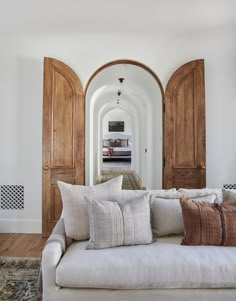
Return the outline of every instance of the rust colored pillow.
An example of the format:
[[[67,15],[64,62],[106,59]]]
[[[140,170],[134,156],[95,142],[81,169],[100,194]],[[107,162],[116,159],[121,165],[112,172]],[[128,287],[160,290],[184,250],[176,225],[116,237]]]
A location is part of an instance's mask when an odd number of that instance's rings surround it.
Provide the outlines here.
[[[215,203],[201,202],[197,202],[192,200],[185,197],[182,197],[180,200],[182,211],[184,226],[184,237],[181,244],[186,245],[207,245],[230,246],[236,246],[236,202],[226,202],[219,204]]]

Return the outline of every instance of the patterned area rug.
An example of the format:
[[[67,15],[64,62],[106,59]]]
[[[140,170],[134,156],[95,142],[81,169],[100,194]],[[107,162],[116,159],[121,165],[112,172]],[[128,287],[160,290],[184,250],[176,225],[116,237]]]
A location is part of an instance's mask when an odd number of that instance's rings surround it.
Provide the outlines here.
[[[41,299],[37,299],[38,283],[38,278],[40,263],[40,258],[30,258],[8,257],[4,257],[0,256],[0,300],[21,301],[35,301]]]
[[[135,190],[139,190],[143,189],[141,188],[139,183],[135,176],[132,172],[119,173],[115,173],[103,172],[103,173],[100,177],[98,183],[102,183],[107,181],[120,175],[121,174],[123,174],[123,180],[122,189]]]

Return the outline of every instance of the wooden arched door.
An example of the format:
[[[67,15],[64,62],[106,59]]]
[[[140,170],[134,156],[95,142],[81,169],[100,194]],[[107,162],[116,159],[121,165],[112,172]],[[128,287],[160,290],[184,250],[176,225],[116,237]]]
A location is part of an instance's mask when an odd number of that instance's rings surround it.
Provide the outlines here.
[[[205,117],[204,72],[204,60],[200,59],[188,63],[182,66],[173,74],[168,83],[165,94],[164,133],[164,188],[169,188],[173,187],[180,188],[200,188],[206,186],[206,171],[205,148]]]
[[[85,131],[84,118],[85,114],[83,89],[80,80],[74,71],[69,67],[63,63],[55,59],[49,58],[44,58],[44,83],[43,116],[43,146],[42,179],[42,205],[43,217],[42,221],[43,225],[43,236],[49,236],[55,224],[60,216],[62,208],[61,196],[57,184],[57,180],[73,183],[84,184],[85,172],[84,155],[84,135]]]

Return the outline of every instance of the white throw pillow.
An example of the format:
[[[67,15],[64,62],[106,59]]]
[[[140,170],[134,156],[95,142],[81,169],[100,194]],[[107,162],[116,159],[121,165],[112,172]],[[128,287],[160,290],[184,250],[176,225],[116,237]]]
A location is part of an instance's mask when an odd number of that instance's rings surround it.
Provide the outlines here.
[[[236,202],[236,190],[234,189],[223,189],[223,202]]]
[[[99,249],[125,245],[149,244],[153,241],[150,217],[149,193],[147,192],[138,197],[122,202],[112,202],[92,200],[88,200],[88,209],[90,229],[90,240],[87,249]]]
[[[184,228],[182,214],[182,210],[180,205],[179,198],[173,199],[169,199],[156,197],[151,199],[152,228],[155,235],[159,237],[162,236],[174,234],[184,234]],[[191,198],[196,201],[200,201],[209,202],[213,203],[216,198],[216,194],[206,196],[194,198]]]
[[[65,230],[67,237],[76,240],[85,240],[89,239],[89,223],[87,205],[88,205],[85,197],[90,198],[95,198],[98,200],[116,201],[120,201],[120,197],[121,193],[123,176],[121,175],[104,183],[92,186],[73,185],[59,181],[57,183],[61,193],[63,205],[63,214],[65,225]]]
[[[192,198],[195,197],[199,197],[206,196],[211,194],[215,194],[216,195],[216,199],[215,202],[219,203],[223,202],[223,194],[222,189],[214,188],[210,188],[206,187],[208,188],[196,189],[185,189],[181,188],[178,190],[181,194],[181,196],[184,196]]]

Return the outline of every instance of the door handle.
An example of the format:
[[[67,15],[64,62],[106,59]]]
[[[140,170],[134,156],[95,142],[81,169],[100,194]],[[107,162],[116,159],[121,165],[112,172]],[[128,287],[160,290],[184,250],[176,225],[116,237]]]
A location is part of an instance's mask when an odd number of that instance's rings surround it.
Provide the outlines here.
[[[205,170],[206,168],[205,164],[200,164],[200,169]]]
[[[49,166],[43,166],[43,170],[48,170],[49,168]]]

